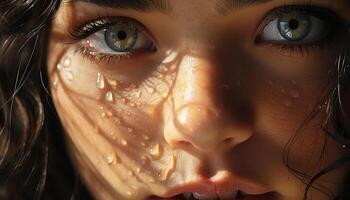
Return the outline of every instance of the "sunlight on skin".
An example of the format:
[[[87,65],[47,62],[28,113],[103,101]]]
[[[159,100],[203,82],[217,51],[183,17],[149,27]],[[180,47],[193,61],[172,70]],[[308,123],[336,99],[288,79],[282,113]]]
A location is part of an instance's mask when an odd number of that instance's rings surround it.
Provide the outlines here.
[[[200,181],[205,182],[203,192],[215,190],[212,182],[231,183],[232,179],[251,188],[255,191],[266,192],[274,191],[280,194],[283,200],[299,200],[303,194],[305,186],[288,169],[283,162],[284,147],[314,107],[319,107],[317,115],[303,128],[292,149],[291,166],[310,174],[314,174],[343,153],[339,146],[329,139],[324,157],[319,163],[319,156],[323,147],[324,135],[321,128],[326,116],[324,104],[319,105],[332,64],[339,51],[338,45],[331,45],[328,49],[316,50],[308,56],[290,52],[284,53],[267,45],[257,45],[251,42],[249,37],[267,12],[277,6],[283,6],[285,2],[275,1],[271,3],[238,10],[227,16],[215,17],[212,3],[194,4],[193,0],[173,3],[173,12],[170,16],[157,12],[144,13],[131,10],[122,10],[93,6],[87,3],[63,4],[55,18],[50,42],[49,69],[53,99],[62,123],[74,163],[92,194],[98,199],[144,199],[152,195],[168,197],[175,186]],[[78,44],[66,37],[73,27],[102,15],[107,16],[128,16],[139,21],[152,32],[159,46],[156,53],[112,60],[108,62],[93,60],[94,55],[84,55]],[[345,170],[339,170],[324,176],[321,182],[334,193]],[[329,198],[315,190],[311,191],[313,198],[321,200]],[[87,38],[78,43],[96,49]],[[328,2],[320,0],[320,5]]]

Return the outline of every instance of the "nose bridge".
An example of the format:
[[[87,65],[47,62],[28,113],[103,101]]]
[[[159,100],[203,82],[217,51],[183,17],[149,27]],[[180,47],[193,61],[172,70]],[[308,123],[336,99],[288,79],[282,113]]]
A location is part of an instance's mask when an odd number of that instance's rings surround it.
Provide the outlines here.
[[[178,74],[173,91],[173,115],[170,121],[168,121],[165,127],[165,138],[169,143],[184,142],[189,143],[193,146],[199,149],[209,149],[218,143],[224,135],[219,133],[220,120],[220,110],[215,102],[215,87],[214,82],[215,70],[209,60],[187,56],[183,58],[178,70]]]

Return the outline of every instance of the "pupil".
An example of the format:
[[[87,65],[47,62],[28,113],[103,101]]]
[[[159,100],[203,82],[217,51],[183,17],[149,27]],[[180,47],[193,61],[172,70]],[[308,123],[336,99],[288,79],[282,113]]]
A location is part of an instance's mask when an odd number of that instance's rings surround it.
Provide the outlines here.
[[[298,20],[294,19],[293,19],[289,21],[289,25],[290,29],[297,29],[299,27],[299,23]]]
[[[117,34],[118,39],[121,40],[122,40],[126,39],[127,35],[125,31],[119,31]]]

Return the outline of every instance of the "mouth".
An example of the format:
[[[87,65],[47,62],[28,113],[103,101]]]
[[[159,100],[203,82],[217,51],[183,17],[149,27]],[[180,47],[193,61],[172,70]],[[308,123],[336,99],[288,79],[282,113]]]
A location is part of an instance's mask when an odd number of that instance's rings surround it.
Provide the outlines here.
[[[239,190],[228,193],[214,195],[202,194],[194,192],[190,192],[182,193],[178,195],[172,197],[164,198],[153,196],[147,199],[148,200],[277,200],[277,195],[275,192],[271,192],[260,194],[249,194]]]

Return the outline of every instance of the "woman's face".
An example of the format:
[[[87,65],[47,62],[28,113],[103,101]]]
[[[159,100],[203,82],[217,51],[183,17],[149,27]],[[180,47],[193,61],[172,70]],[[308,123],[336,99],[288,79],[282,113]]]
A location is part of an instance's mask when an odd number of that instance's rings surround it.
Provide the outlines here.
[[[252,199],[268,199],[301,200],[308,177],[300,181],[284,163],[284,155],[288,155],[289,166],[308,175],[313,175],[338,158],[343,152],[340,145],[325,137],[324,129],[327,108],[321,98],[328,94],[336,58],[340,51],[340,45],[346,31],[342,21],[350,20],[348,0],[273,0],[269,1],[213,0],[146,1],[136,0],[73,0],[62,3],[53,22],[49,48],[48,70],[54,102],[64,128],[69,150],[76,167],[95,199],[177,199],[193,196],[197,199],[235,199],[236,194]],[[321,178],[318,183],[335,193],[345,170],[340,169]],[[313,188],[310,192],[315,199],[321,200],[330,198]],[[291,148],[284,149],[293,137]],[[317,113],[310,119],[310,114],[313,110]]]

